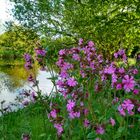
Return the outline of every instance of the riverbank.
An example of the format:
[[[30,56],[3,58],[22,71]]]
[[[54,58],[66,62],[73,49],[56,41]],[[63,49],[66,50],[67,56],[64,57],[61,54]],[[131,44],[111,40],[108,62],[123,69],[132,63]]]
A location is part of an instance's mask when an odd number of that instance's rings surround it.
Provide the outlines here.
[[[3,138],[0,140],[20,140],[23,134],[26,134],[31,136],[32,140],[50,140],[55,139],[56,134],[55,130],[52,125],[49,121],[46,112],[46,108],[40,104],[38,103],[34,104],[31,104],[23,109],[19,110],[16,112],[12,112],[7,114],[0,117],[0,138]]]

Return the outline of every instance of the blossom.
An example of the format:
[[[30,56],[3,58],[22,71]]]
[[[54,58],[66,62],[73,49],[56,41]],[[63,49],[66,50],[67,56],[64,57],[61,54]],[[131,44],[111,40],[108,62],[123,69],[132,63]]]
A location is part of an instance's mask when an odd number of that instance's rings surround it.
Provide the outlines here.
[[[73,100],[68,100],[67,107],[67,109],[69,112],[72,111],[73,107],[74,109],[75,103]]]
[[[42,57],[46,56],[46,50],[45,50],[41,48],[36,48],[35,51],[37,56],[44,56]]]
[[[118,106],[118,110],[120,114],[120,115],[125,116],[126,114],[124,110],[121,105]]]
[[[96,133],[99,134],[103,135],[105,132],[104,128],[102,126],[98,126],[96,130]]]
[[[57,116],[56,110],[54,109],[50,112],[50,115],[52,118],[56,118]]]
[[[59,52],[59,55],[63,55],[67,52],[66,51],[65,49],[61,49]]]
[[[78,45],[82,45],[83,43],[83,39],[81,38],[80,37]]]
[[[58,137],[59,136],[61,135],[63,131],[62,124],[56,123],[55,122],[54,126],[57,130]]]
[[[138,89],[134,89],[133,92],[135,95],[139,94],[139,90]]]
[[[130,92],[130,90],[133,90],[135,85],[135,82],[133,77],[132,76],[130,77],[129,75],[125,75],[122,81],[122,82],[124,86],[123,86],[125,90],[125,91]]]
[[[117,91],[118,90],[122,89],[122,84],[120,83],[119,82],[116,86]]]
[[[112,67],[114,66],[108,66],[110,67],[106,67],[104,71],[104,73],[109,74],[114,74],[114,73],[116,69],[117,68]]]
[[[89,47],[93,47],[94,45],[95,44],[91,41],[89,41],[88,44]]]
[[[118,72],[119,70],[119,74],[120,72],[121,74],[125,73],[125,69],[123,68],[119,68]]]
[[[133,75],[134,73],[135,75],[138,74],[138,70],[136,69],[134,69],[133,71]]]
[[[67,84],[71,87],[75,87],[77,85],[77,81],[73,78],[70,78],[67,80]]]
[[[138,112],[140,112],[140,107],[138,107]]]
[[[73,54],[72,58],[75,60],[80,61],[80,56],[77,54]]]
[[[22,134],[22,140],[30,140],[30,138],[29,134]]]
[[[133,115],[135,113],[132,111],[134,107],[134,105],[131,101],[130,99],[126,99],[126,101],[125,99],[121,105],[119,105],[118,110],[121,115],[124,116],[126,115],[125,110],[127,110],[129,115]]]
[[[88,119],[85,119],[84,122],[84,127],[88,127],[90,123]]]
[[[115,120],[112,118],[110,118],[110,123],[113,127],[116,123]]]
[[[30,82],[34,82],[34,79],[32,75],[30,74],[28,78],[29,83]]]
[[[128,100],[124,100],[122,104],[123,109],[127,109],[128,113],[129,112],[134,108],[134,104],[132,104],[131,100],[127,99]]]
[[[24,58],[26,62],[30,62],[32,58],[30,55],[31,54],[24,54]]]

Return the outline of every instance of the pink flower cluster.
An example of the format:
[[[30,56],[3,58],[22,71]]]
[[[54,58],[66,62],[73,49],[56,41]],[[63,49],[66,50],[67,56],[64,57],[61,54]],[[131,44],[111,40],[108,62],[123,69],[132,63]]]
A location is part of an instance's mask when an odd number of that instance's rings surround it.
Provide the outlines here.
[[[97,49],[95,48],[95,44],[91,41],[84,44],[84,40],[80,39],[77,47],[75,47],[68,49],[64,49],[59,51],[59,57],[56,63],[60,71],[59,72],[57,83],[59,94],[64,100],[64,104],[66,111],[66,118],[62,117],[61,111],[61,107],[55,106],[51,108],[50,112],[48,116],[53,123],[55,128],[57,129],[57,133],[59,136],[64,132],[62,127],[64,124],[66,119],[70,119],[71,121],[74,119],[82,119],[83,125],[86,128],[90,126],[97,134],[102,135],[105,133],[105,129],[107,124],[111,124],[112,127],[116,125],[117,122],[111,117],[105,122],[98,123],[94,124],[93,121],[89,119],[91,114],[90,109],[89,103],[88,103],[91,97],[88,88],[92,83],[93,87],[93,93],[99,93],[104,92],[104,89],[108,88],[115,96],[111,95],[112,100],[112,106],[116,106],[118,104],[122,101],[121,96],[125,97],[128,93],[133,96],[139,96],[139,91],[138,89],[140,86],[135,77],[139,73],[138,69],[126,67],[127,63],[127,58],[124,50],[120,50],[114,54],[114,61],[105,60],[102,53],[99,53]],[[140,108],[139,101],[137,103],[131,99],[126,99],[118,108],[119,113],[123,116],[126,116],[126,114],[133,115],[134,113],[135,107],[137,107],[137,111],[140,112]],[[124,65],[119,66],[117,61],[123,61]]]
[[[119,105],[118,109],[119,113],[123,116],[126,116],[126,111],[127,111],[129,115],[133,115],[134,114],[133,109],[134,109],[134,105],[130,99],[127,99],[126,101],[125,99],[121,105]]]

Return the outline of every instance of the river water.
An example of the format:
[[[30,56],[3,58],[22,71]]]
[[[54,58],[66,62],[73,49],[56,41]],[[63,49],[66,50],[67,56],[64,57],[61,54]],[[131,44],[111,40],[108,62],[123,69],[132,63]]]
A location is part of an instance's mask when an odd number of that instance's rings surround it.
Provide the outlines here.
[[[2,65],[4,66],[0,66],[0,104],[3,101],[5,101],[5,105],[8,105],[9,103],[13,103],[15,102],[15,98],[24,90],[27,89],[27,90],[31,89],[31,85],[33,85],[27,81],[27,80],[29,73],[25,70],[23,65],[17,66],[9,66],[5,65],[7,66]],[[39,88],[41,89],[42,93],[42,94],[46,94],[48,95],[51,91],[53,87],[53,85],[50,79],[47,79],[51,77],[51,76],[49,72],[43,71],[38,70],[36,74],[37,76],[37,80],[39,80]]]

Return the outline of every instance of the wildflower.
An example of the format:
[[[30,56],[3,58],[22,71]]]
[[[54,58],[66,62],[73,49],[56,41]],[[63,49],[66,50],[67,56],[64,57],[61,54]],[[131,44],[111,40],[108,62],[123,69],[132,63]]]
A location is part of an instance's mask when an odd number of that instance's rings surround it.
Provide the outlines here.
[[[96,130],[96,133],[99,134],[103,135],[105,132],[104,128],[102,126],[98,126]]]
[[[66,70],[62,70],[60,74],[60,77],[63,78],[67,78],[68,76],[68,72],[67,74]]]
[[[135,95],[139,94],[139,90],[138,89],[134,89],[133,92]]]
[[[22,140],[30,140],[30,138],[29,134],[22,134]]]
[[[66,51],[67,50],[63,49],[59,51],[59,55],[62,55],[60,56],[65,55]]]
[[[75,103],[73,100],[68,100],[67,107],[67,111],[70,111],[68,112],[72,111],[73,107],[74,109]]]
[[[69,112],[69,117],[70,119],[74,119],[75,117],[75,113],[72,111]]]
[[[125,69],[123,68],[119,68],[119,70],[118,70],[120,74],[121,74],[125,73]]]
[[[46,56],[46,51],[42,48],[36,48],[35,51],[37,56],[42,56],[42,57]]]
[[[122,84],[120,83],[119,82],[116,86],[117,91],[118,90],[121,90],[122,88]]]
[[[138,107],[138,112],[140,112],[140,107]]]
[[[128,100],[124,100],[122,104],[123,109],[127,109],[128,112],[132,111],[133,107],[134,109],[134,104],[132,104],[131,100],[127,99]]]
[[[119,105],[118,110],[120,114],[120,115],[125,116],[126,114],[124,110],[121,105]]]
[[[125,90],[125,91],[130,92],[130,90],[133,90],[135,85],[135,82],[133,77],[132,76],[130,77],[129,75],[125,75],[122,81],[122,82],[124,86],[123,86]]]
[[[114,53],[114,57],[117,58],[118,58],[118,53]]]
[[[80,37],[78,45],[82,45],[83,43],[83,39],[81,38]]]
[[[67,84],[71,87],[75,87],[77,85],[77,81],[73,78],[70,78],[67,80]]]
[[[74,115],[75,117],[79,118],[80,116],[80,112],[75,112]]]
[[[112,67],[114,66],[108,66],[110,67],[106,67],[104,71],[105,74],[114,74],[114,73],[116,69],[117,68]]]
[[[34,82],[34,79],[32,75],[30,74],[28,78],[29,83],[30,82]]]
[[[57,133],[59,137],[61,135],[63,131],[62,124],[55,123],[54,126],[57,130]]]
[[[136,69],[134,69],[133,71],[133,75],[134,73],[135,75],[138,74],[138,70]]]
[[[56,118],[57,116],[56,110],[54,109],[50,112],[50,115],[52,118]]]
[[[89,47],[93,47],[94,45],[95,44],[91,41],[89,41],[88,44]]]
[[[28,54],[24,54],[24,57],[26,62],[30,62],[32,59],[32,57]]]
[[[77,54],[73,54],[72,58],[75,60],[80,61],[80,56]]]
[[[110,118],[110,123],[113,127],[116,123],[115,120],[112,118]]]
[[[90,123],[88,119],[85,119],[84,122],[84,127],[88,127]]]

